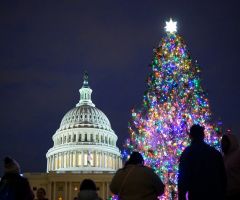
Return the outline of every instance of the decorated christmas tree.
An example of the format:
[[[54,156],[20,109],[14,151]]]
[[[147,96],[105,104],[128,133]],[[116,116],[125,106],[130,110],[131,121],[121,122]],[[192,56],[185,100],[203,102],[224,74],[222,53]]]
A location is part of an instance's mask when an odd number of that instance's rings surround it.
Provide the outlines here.
[[[219,137],[211,120],[211,114],[207,97],[201,85],[200,74],[200,69],[196,62],[192,61],[189,52],[185,43],[181,36],[177,34],[177,28],[176,23],[171,20],[166,23],[166,35],[161,41],[158,47],[154,49],[153,59],[150,66],[151,70],[147,79],[147,89],[143,98],[143,103],[141,109],[132,109],[132,119],[129,124],[130,137],[126,143],[124,154],[127,157],[131,151],[136,150],[140,152],[144,157],[146,165],[152,167],[161,178],[166,185],[165,194],[159,199],[170,200],[177,199],[177,181],[179,158],[182,152],[189,144],[188,131],[193,124],[198,124],[205,127],[205,141],[209,144],[218,148],[219,142]]]

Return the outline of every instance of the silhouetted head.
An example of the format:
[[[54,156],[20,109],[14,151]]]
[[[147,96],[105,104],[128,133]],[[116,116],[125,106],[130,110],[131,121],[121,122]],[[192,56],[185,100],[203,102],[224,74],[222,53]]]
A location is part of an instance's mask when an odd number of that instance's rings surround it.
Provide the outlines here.
[[[46,192],[44,188],[38,188],[37,191],[36,195],[38,200],[46,199],[45,198]]]
[[[4,169],[5,173],[15,173],[19,174],[20,172],[20,167],[16,160],[13,159],[9,157],[5,157],[4,160]]]
[[[131,154],[129,159],[126,163],[126,165],[132,164],[133,165],[140,165],[138,164],[144,165],[144,161],[142,156],[139,152],[135,151],[133,151],[132,154]]]
[[[224,135],[223,136],[221,142],[221,146],[222,150],[225,155],[229,154],[235,151],[239,148],[239,144],[237,139],[235,135],[231,134],[226,134]]]
[[[195,124],[190,128],[190,132],[189,136],[190,134],[190,139],[193,141],[203,141],[204,139],[204,127],[201,126],[197,124]]]
[[[81,184],[80,189],[80,191],[85,190],[92,190],[96,191],[97,189],[96,185],[95,185],[94,181],[93,181],[90,179],[84,179]]]

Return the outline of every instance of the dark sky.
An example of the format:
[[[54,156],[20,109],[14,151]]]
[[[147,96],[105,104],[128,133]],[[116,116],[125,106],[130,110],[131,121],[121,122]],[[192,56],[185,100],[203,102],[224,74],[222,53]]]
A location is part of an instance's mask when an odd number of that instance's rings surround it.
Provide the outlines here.
[[[143,94],[146,88],[146,79],[152,57],[152,51],[158,44],[164,32],[165,21],[171,17],[178,21],[178,31],[185,39],[193,59],[197,59],[202,71],[202,83],[209,96],[210,105],[215,119],[221,118],[225,127],[230,127],[234,133],[240,135],[240,108],[238,104],[240,100],[240,88],[239,79],[240,67],[239,63],[240,53],[240,25],[239,21],[240,17],[239,6],[236,1],[216,1],[206,0],[196,1],[174,0],[170,1],[116,0],[99,0],[93,1],[89,0],[43,1],[22,1],[0,0],[0,121],[1,125],[0,154],[0,160],[6,155],[10,155],[18,160],[24,172],[29,171],[35,171],[42,172],[46,170],[46,161],[45,154],[52,145],[52,136],[59,126],[62,118],[67,111],[76,105],[79,99],[79,89],[82,84],[82,78],[84,70],[89,72],[90,85],[93,90],[93,102],[109,117],[113,129],[119,137],[119,148],[128,135],[127,125],[131,115],[131,107],[141,104]]]

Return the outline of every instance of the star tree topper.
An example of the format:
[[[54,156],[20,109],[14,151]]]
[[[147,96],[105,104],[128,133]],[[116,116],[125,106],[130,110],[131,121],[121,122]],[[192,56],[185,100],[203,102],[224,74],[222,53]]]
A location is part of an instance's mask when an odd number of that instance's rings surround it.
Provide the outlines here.
[[[167,23],[166,21],[166,25],[165,28],[166,32],[173,33],[177,32],[177,22],[172,21],[171,17],[170,19]]]

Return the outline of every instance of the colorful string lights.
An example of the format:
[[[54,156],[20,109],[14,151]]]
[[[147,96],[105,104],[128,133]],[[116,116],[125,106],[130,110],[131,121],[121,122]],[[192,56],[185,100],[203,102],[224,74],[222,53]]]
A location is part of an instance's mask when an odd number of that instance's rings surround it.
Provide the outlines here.
[[[166,200],[177,199],[177,181],[178,165],[179,158],[182,152],[189,144],[188,131],[193,124],[199,124],[205,127],[205,141],[218,149],[219,145],[219,137],[210,121],[211,115],[209,104],[206,94],[201,86],[200,73],[200,69],[196,62],[191,61],[189,52],[183,39],[176,33],[176,28],[175,31],[168,31],[166,35],[161,41],[159,46],[155,49],[151,66],[151,71],[148,76],[147,83],[147,90],[144,95],[142,108],[137,110],[135,109],[132,110],[132,119],[129,124],[130,139],[127,140],[123,154],[125,159],[133,149],[141,152],[145,160],[145,164],[155,169],[156,173],[159,175],[166,185],[165,194],[159,199]]]

